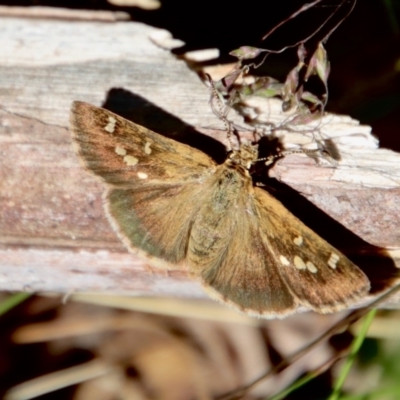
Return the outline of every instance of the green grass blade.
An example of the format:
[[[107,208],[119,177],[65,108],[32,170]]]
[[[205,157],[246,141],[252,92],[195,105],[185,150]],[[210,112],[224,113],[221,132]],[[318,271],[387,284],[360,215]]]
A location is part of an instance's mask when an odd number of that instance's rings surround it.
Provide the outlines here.
[[[20,292],[12,295],[11,295],[0,303],[0,316],[1,316],[7,312],[30,297],[33,294],[29,293]]]
[[[340,395],[341,389],[350,370],[355,359],[355,357],[361,346],[363,342],[377,310],[373,309],[365,316],[363,324],[357,337],[355,337],[351,346],[351,350],[343,367],[334,387],[333,393],[331,395],[328,400],[338,400]]]

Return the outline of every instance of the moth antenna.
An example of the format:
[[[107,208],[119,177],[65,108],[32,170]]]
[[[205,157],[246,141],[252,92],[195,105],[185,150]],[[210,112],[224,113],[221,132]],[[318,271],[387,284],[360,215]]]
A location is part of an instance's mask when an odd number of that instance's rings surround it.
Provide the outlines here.
[[[274,161],[275,159],[284,157],[285,156],[293,154],[313,154],[318,153],[322,154],[326,156],[327,155],[330,157],[329,153],[324,149],[316,148],[318,149],[308,149],[290,150],[282,151],[274,155],[273,155],[259,159],[257,159],[257,163],[259,161],[265,161],[265,165],[267,166],[271,165]]]
[[[209,74],[205,74],[211,87],[211,104],[213,109],[213,100],[215,99],[217,103],[218,107],[218,111],[214,111],[219,118],[223,121],[227,133],[227,137],[229,142],[230,147],[229,151],[233,148],[232,131],[232,127],[230,121],[227,119],[226,114],[227,114],[224,109],[224,104],[221,98],[220,94],[216,88],[214,82]]]

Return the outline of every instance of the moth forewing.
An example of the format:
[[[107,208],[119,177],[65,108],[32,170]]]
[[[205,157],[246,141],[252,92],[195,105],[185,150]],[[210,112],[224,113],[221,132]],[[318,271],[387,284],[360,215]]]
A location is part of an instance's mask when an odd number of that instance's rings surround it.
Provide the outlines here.
[[[72,105],[70,121],[72,133],[77,144],[77,150],[87,168],[111,185],[119,187],[142,187],[156,183],[163,184],[184,184],[191,181],[200,181],[215,171],[216,165],[212,159],[201,151],[163,136],[125,119],[107,110],[96,107],[87,103],[75,101]]]
[[[255,188],[258,212],[261,220],[269,222],[263,226],[265,236],[269,238],[271,248],[275,255],[275,259],[278,265],[278,270],[291,292],[303,306],[324,313],[335,312],[350,306],[358,301],[367,294],[370,288],[370,283],[366,275],[353,263],[349,259],[306,226],[296,217],[287,210],[278,200],[259,188]],[[270,235],[270,231],[280,231],[285,225],[285,234],[280,236]]]

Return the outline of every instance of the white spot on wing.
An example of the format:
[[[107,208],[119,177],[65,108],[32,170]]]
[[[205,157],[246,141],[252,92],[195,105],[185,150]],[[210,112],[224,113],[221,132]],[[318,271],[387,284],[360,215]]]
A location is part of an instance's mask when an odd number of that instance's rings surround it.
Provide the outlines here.
[[[123,159],[126,164],[130,166],[136,165],[137,164],[139,160],[135,157],[130,155],[125,155]]]
[[[301,236],[297,236],[299,237],[294,238],[293,242],[298,246],[301,246],[303,243],[303,237]]]
[[[287,266],[291,265],[290,264],[289,260],[284,256],[282,255],[280,255],[279,258],[282,264],[282,265]]]
[[[307,269],[312,273],[316,273],[318,271],[317,268],[312,262],[308,261],[307,260],[306,265]]]
[[[144,152],[149,155],[149,153],[150,155],[152,151],[151,147],[151,143],[150,142],[146,142],[144,148]]]
[[[307,268],[303,260],[299,256],[295,256],[294,259],[294,265],[295,265],[297,269],[302,270],[306,269]]]
[[[142,172],[138,172],[137,175],[139,179],[147,179],[148,177],[148,175],[147,174]]]
[[[115,149],[116,154],[120,155],[121,156],[125,156],[127,153],[126,149],[122,148],[124,147],[116,146]]]
[[[330,257],[327,263],[329,267],[333,268],[331,269],[336,269],[337,265],[337,263],[340,259],[340,256],[335,253],[331,253]]]
[[[112,133],[114,132],[116,123],[116,119],[114,117],[110,116],[108,116],[108,123],[104,128],[107,132]]]

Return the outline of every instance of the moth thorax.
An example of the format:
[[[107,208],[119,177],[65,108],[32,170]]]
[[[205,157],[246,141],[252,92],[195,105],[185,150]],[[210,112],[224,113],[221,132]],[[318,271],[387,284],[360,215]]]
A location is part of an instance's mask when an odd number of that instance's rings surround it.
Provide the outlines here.
[[[251,165],[257,160],[258,152],[258,146],[256,145],[246,144],[241,146],[238,150],[234,150],[229,156],[229,161],[230,159],[231,164],[240,165],[246,169],[250,169]]]

